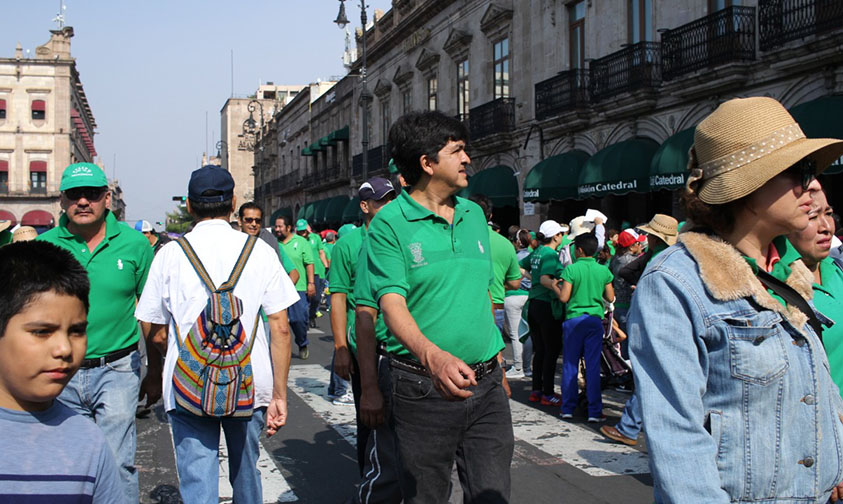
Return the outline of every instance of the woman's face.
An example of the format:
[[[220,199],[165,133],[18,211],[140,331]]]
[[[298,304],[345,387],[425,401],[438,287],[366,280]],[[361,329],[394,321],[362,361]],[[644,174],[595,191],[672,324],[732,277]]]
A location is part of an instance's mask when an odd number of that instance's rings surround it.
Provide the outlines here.
[[[833,210],[828,204],[826,196],[823,191],[812,191],[812,204],[808,216],[808,224],[805,229],[788,234],[788,238],[803,258],[804,262],[809,265],[817,264],[829,255],[832,237],[835,231],[835,226],[832,216]]]
[[[746,208],[752,215],[744,215],[744,218],[751,218],[768,230],[775,236],[801,231],[808,226],[809,219],[808,215],[812,205],[811,193],[820,191],[821,187],[815,178],[808,183],[807,189],[803,189],[803,177],[798,165],[786,170],[771,179],[765,184],[747,197]]]

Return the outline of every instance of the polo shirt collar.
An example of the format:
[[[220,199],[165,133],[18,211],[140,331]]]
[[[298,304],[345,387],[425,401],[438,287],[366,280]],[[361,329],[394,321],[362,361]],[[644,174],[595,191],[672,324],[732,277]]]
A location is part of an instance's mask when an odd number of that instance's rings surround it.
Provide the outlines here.
[[[834,297],[841,294],[835,290],[837,283],[843,281],[843,272],[836,265],[830,255],[820,262],[818,266],[820,268],[821,276],[823,280],[823,285],[813,283],[813,288]]]
[[[230,224],[228,222],[221,219],[209,219],[197,223],[194,227],[193,230],[208,228],[221,227],[225,227],[229,229],[232,229]]]
[[[106,238],[109,239],[113,238],[122,232],[120,224],[114,215],[110,210],[106,209],[105,217],[106,231]],[[59,237],[69,239],[76,237],[69,230],[67,226],[69,219],[66,213],[64,213],[60,216],[59,223]]]
[[[407,191],[402,191],[394,203],[398,204],[407,220],[412,221],[423,220],[429,218],[444,220],[442,217],[434,213],[414,200]],[[465,200],[456,196],[451,196],[455,199],[454,224],[461,220],[463,216],[469,212],[469,208]]]

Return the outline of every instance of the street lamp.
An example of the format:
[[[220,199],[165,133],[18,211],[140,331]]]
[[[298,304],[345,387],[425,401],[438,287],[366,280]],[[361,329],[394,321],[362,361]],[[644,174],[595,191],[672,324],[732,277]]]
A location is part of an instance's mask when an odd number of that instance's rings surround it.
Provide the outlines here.
[[[264,126],[264,113],[262,103],[256,99],[252,99],[247,106],[249,113],[249,117],[243,122],[243,132],[240,136],[245,139],[244,146],[245,150],[250,151],[254,151],[255,144]],[[254,112],[257,106],[260,110],[260,129],[257,128],[257,122],[254,117]],[[250,137],[255,140],[249,142]],[[260,149],[263,150],[263,146],[261,145]]]
[[[373,99],[367,87],[366,50],[366,27],[367,23],[366,4],[365,0],[360,0],[362,32],[361,57],[362,59],[360,71],[361,81],[361,91],[360,100],[362,104],[362,131],[361,138],[362,150],[361,176],[363,181],[368,180],[368,158],[369,130],[368,123],[369,119],[368,114],[368,103]],[[342,30],[349,22],[346,14],[344,4],[345,0],[339,0],[340,6],[337,17],[334,21]]]
[[[227,142],[221,140],[216,143],[217,155],[218,158],[225,161],[225,164],[227,168],[228,148]],[[222,157],[222,150],[224,147],[225,158]]]

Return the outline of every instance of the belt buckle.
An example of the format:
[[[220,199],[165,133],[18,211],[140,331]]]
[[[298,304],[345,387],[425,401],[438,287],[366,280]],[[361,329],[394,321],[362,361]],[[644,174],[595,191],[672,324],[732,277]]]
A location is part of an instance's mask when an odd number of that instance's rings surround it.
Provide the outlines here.
[[[99,365],[96,367],[103,367],[107,364],[106,357],[107,356],[103,356],[99,358]]]

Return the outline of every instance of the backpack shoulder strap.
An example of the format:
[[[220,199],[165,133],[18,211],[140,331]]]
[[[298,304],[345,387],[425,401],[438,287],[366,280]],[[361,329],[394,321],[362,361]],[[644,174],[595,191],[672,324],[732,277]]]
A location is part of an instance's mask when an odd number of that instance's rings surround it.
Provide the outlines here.
[[[209,274],[208,274],[196,253],[186,238],[183,236],[176,240],[179,245],[182,249],[196,272],[207,288],[212,292],[217,290]]]
[[[812,328],[822,344],[823,327],[816,314],[807,301],[797,292],[790,286],[766,272],[758,269],[757,277],[765,287],[773,291],[785,300],[788,305],[794,306],[804,313],[808,319],[808,323]]]
[[[219,287],[219,290],[233,289],[236,285],[240,277],[257,240],[257,237],[249,235],[246,242],[228,279],[224,284]]]

